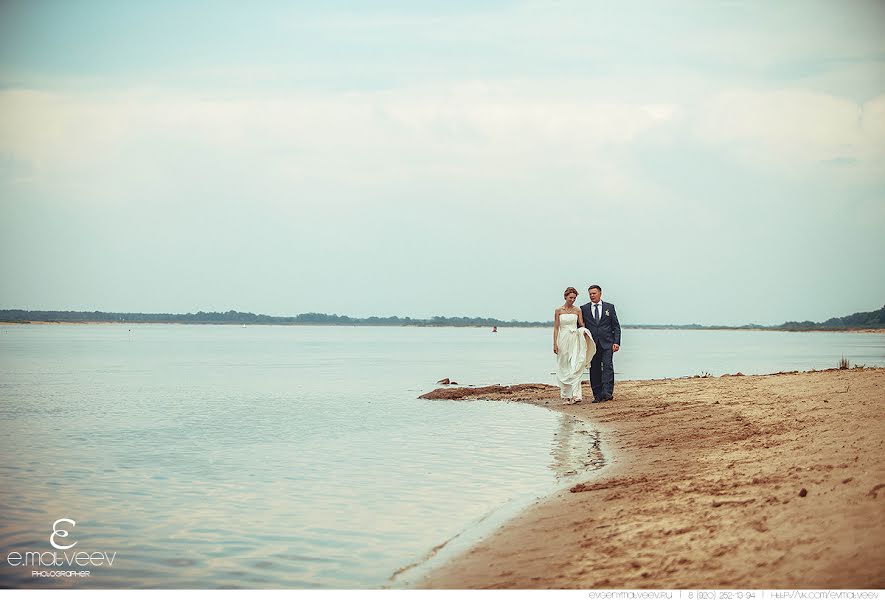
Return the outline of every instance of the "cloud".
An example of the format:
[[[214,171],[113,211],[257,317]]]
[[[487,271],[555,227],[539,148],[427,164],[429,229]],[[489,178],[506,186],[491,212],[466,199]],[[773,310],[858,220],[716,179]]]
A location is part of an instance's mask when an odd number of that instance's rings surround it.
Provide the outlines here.
[[[794,89],[763,91],[742,89],[722,92],[705,104],[693,126],[694,133],[703,143],[726,148],[742,160],[789,172],[790,168],[811,166],[839,159],[844,167],[850,162],[867,175],[882,176],[882,160],[885,155],[885,96],[880,96],[863,104],[830,95]]]
[[[799,89],[709,88],[689,85],[691,93],[681,98],[652,93],[642,102],[633,86],[622,90],[602,80],[539,82],[525,81],[473,81],[372,91],[302,91],[256,97],[229,97],[160,89],[135,88],[104,92],[48,92],[23,89],[0,91],[0,156],[5,157],[1,178],[76,191],[67,196],[93,202],[134,196],[137,189],[143,199],[171,197],[180,191],[193,197],[235,194],[302,206],[313,197],[336,197],[343,203],[406,201],[432,189],[480,188],[498,181],[518,189],[524,180],[555,177],[595,197],[642,199],[668,196],[643,174],[639,155],[649,149],[671,155],[702,148],[789,178],[820,167],[837,170],[841,177],[881,180],[885,137],[885,95],[861,104],[845,98]]]
[[[244,160],[285,177],[340,177],[344,169],[353,180],[374,181],[425,176],[505,176],[520,168],[572,165],[593,160],[612,147],[624,146],[678,115],[678,106],[657,103],[634,103],[597,99],[587,93],[568,94],[556,89],[539,90],[530,85],[474,82],[448,86],[417,87],[375,92],[299,93],[259,99],[206,98],[191,94],[133,90],[104,94],[53,93],[13,89],[0,93],[0,153],[30,163],[48,179],[98,164],[119,167],[119,159],[163,160],[155,151],[165,143],[174,154],[182,145],[196,153],[209,152]]]

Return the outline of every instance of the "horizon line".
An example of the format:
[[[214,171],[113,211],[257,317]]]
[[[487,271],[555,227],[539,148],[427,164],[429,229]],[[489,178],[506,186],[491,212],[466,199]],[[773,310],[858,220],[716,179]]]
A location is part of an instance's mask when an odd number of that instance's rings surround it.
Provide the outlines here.
[[[312,311],[291,316],[281,316],[241,311],[230,309],[226,311],[199,311],[182,313],[168,312],[108,311],[92,310],[50,310],[13,308],[15,309],[0,309],[0,314],[17,312],[30,313],[68,313],[74,315],[91,315],[95,314],[119,316],[132,315],[159,317],[180,317],[204,315],[239,315],[273,319],[295,319],[314,316],[322,318],[343,319],[358,321],[379,320],[389,320],[412,321],[423,324],[431,324],[436,320],[467,320],[488,321],[488,324],[477,324],[473,326],[491,326],[529,324],[536,326],[552,326],[553,320],[544,321],[512,319],[506,320],[495,317],[469,316],[448,316],[436,315],[424,318],[394,315],[388,316],[380,316],[356,317],[344,314],[316,312]],[[736,325],[689,323],[625,323],[621,327],[630,328],[699,328],[722,329],[770,329],[782,327],[789,324],[822,324],[811,321],[787,321],[779,324],[767,325],[755,323]],[[119,320],[98,320],[92,322],[102,322],[113,323]],[[33,319],[37,321],[47,321],[47,319]]]

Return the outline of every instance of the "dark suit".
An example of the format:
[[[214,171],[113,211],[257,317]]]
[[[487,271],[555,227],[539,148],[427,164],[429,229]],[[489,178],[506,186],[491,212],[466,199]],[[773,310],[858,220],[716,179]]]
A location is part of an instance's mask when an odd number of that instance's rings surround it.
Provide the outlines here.
[[[592,302],[581,306],[582,315],[585,327],[590,331],[596,344],[596,353],[591,361],[590,370],[590,382],[595,400],[604,397],[613,396],[614,384],[613,353],[612,345],[617,343],[620,347],[621,335],[621,330],[617,315],[613,304],[604,301],[600,303],[601,313],[598,323],[593,317],[592,310]]]

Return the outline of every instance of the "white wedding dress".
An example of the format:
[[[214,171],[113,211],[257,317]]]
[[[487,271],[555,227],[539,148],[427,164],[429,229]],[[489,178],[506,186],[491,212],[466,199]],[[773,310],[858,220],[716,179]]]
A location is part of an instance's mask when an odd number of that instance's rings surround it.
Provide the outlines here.
[[[561,398],[578,400],[582,399],[581,382],[582,375],[589,365],[596,351],[596,345],[588,329],[577,327],[578,315],[566,313],[559,316],[559,328],[557,332],[557,379],[561,392]]]

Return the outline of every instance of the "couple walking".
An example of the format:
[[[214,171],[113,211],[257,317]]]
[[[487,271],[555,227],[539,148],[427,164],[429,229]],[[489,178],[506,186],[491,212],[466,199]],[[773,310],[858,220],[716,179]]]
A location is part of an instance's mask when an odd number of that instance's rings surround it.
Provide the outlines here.
[[[554,327],[554,353],[557,357],[557,377],[562,398],[567,405],[582,401],[581,378],[585,369],[590,365],[590,381],[595,403],[613,399],[614,384],[613,353],[619,350],[621,331],[614,304],[602,301],[602,287],[594,284],[589,287],[590,302],[578,308],[574,304],[578,294],[574,287],[567,288],[564,293],[565,304],[555,310]]]

